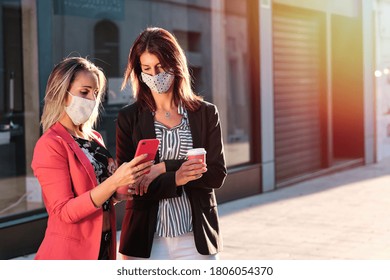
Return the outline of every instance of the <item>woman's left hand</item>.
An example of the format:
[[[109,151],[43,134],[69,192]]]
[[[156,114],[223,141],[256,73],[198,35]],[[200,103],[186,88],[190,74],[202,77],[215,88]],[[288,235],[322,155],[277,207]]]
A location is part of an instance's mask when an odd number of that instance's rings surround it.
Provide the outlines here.
[[[166,172],[165,164],[166,163],[162,162],[152,166],[150,172],[142,177],[136,182],[135,182],[131,188],[134,189],[134,193],[141,196],[147,193],[148,189],[149,186],[152,181],[160,175]]]

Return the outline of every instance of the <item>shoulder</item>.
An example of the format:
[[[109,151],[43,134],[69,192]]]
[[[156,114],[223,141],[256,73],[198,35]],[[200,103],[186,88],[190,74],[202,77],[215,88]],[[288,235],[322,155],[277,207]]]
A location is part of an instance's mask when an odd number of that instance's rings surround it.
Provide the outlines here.
[[[119,115],[130,115],[134,114],[138,112],[140,107],[139,106],[138,102],[134,102],[134,103],[127,105],[123,107],[119,110]]]
[[[204,101],[205,100],[201,101],[200,102],[201,106],[200,106],[199,110],[205,111],[208,114],[214,114],[218,115],[218,110],[216,105],[210,102]]]
[[[217,107],[215,104],[205,101],[200,101],[200,105],[198,109],[194,112],[188,112],[190,118],[190,122],[204,122],[213,127],[218,125],[220,121],[220,119]]]
[[[127,105],[119,110],[116,121],[116,125],[120,127],[132,126],[136,121],[138,117],[139,111],[139,106],[136,101],[135,103]]]
[[[52,144],[59,143],[63,141],[64,141],[60,135],[54,130],[51,128],[48,129],[48,130],[44,132],[37,142],[37,146],[39,144]]]
[[[45,155],[55,154],[60,155],[64,155],[66,154],[67,142],[54,130],[50,128],[38,139],[38,140],[35,146],[34,151],[34,158],[37,157],[42,157]]]

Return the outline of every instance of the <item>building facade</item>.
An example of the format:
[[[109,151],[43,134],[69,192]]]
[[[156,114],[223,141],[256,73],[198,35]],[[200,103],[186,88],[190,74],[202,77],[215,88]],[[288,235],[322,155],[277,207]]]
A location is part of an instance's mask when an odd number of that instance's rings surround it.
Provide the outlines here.
[[[376,152],[378,160],[385,158],[390,156],[390,27],[390,1],[382,0],[378,0],[374,2],[375,27],[377,31],[375,34],[375,61],[374,59],[375,67],[375,76],[376,100],[377,138],[376,147],[377,145],[377,152]]]
[[[97,130],[102,134],[111,153],[115,156],[115,119],[120,108],[134,101],[130,87],[120,92],[120,86],[130,46],[138,34],[147,26],[159,26],[173,32],[186,53],[194,82],[194,90],[206,100],[217,105],[220,113],[229,175],[223,188],[217,191],[219,203],[276,189],[323,174],[374,162],[377,156],[374,81],[373,13],[375,5],[371,0],[328,1],[251,0],[4,0],[0,2],[0,48],[0,151],[0,235],[3,242],[0,246],[0,258],[5,259],[35,252],[43,236],[47,219],[38,183],[30,167],[34,146],[41,133],[40,124],[46,81],[54,65],[67,56],[87,57],[103,68],[108,79],[108,87],[102,115]],[[123,202],[118,206],[118,226],[123,213]]]

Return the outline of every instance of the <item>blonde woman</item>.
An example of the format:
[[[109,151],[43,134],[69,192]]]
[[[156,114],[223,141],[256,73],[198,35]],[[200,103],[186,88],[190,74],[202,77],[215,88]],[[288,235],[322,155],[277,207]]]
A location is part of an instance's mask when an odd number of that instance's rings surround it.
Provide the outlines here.
[[[124,107],[119,113],[117,121],[116,153],[118,162],[126,162],[134,156],[137,144],[141,139],[156,138],[160,140],[159,153],[150,173],[139,179],[133,186],[135,193],[134,199],[127,202],[125,214],[123,221],[119,251],[125,259],[189,259],[212,260],[218,258],[218,254],[222,249],[222,240],[220,232],[216,199],[214,190],[222,186],[226,176],[226,170],[219,115],[216,106],[203,100],[193,93],[185,54],[172,34],[161,28],[147,28],[136,39],[130,51],[127,68],[124,77],[124,86],[131,80],[136,99],[134,104]],[[207,164],[195,159],[185,160],[187,151],[193,148],[204,148],[207,152]]]
[[[105,147],[101,135],[93,129],[99,113],[99,108],[105,88],[106,80],[103,72],[87,59],[76,57],[68,57],[55,66],[48,80],[41,123],[43,128],[43,134],[36,144],[32,162],[32,168],[42,188],[43,197],[48,216],[48,222],[45,236],[36,255],[35,259],[116,259],[116,241],[115,212],[112,197],[118,187],[131,184],[150,170],[151,162],[137,164],[146,156],[143,155],[123,164],[117,169],[113,158]]]

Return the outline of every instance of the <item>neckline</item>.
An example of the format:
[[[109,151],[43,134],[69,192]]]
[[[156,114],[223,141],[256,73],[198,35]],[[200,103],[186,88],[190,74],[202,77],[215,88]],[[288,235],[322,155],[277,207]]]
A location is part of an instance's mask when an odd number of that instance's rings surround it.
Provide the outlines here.
[[[164,128],[168,130],[172,130],[177,129],[184,125],[186,120],[185,121],[185,116],[182,116],[180,123],[172,127],[169,127],[163,123],[155,119],[154,118],[154,122],[159,124],[164,127]]]
[[[86,139],[81,137],[75,136],[71,134],[70,134],[73,139],[76,140],[80,140],[90,142],[94,139]]]

